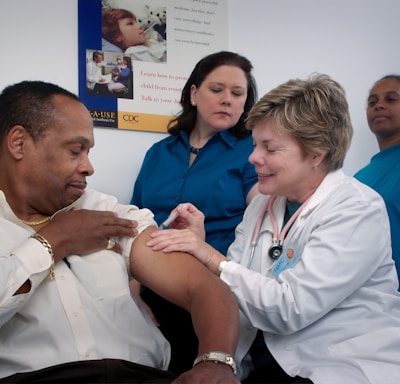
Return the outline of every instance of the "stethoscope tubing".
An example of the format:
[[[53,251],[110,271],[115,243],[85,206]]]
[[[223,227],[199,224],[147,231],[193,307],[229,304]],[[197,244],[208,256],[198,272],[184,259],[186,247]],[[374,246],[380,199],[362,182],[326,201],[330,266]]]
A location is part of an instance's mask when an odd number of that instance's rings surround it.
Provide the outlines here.
[[[272,231],[266,230],[261,231],[262,224],[268,211],[269,212],[271,221],[273,226],[272,240],[272,244],[269,249],[268,253],[270,257],[274,260],[278,259],[280,256],[283,248],[283,244],[286,234],[291,226],[297,218],[311,197],[307,198],[301,205],[287,222],[284,227],[279,234],[278,225],[276,218],[273,211],[273,205],[278,196],[271,196],[264,205],[257,219],[252,238],[251,245],[250,255],[247,267],[249,268],[253,260],[256,247],[257,247],[260,238],[264,233]]]
[[[266,233],[271,233],[272,236],[272,232],[269,230],[264,230],[259,232],[257,237],[254,241],[253,239],[250,248],[250,255],[247,267],[248,269],[252,263],[255,251],[255,250],[262,235],[263,235]]]

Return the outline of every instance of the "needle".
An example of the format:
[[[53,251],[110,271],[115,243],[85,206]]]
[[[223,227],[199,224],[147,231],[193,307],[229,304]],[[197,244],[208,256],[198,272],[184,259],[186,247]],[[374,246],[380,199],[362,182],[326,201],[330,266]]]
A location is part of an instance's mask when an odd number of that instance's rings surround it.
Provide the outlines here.
[[[159,229],[164,229],[168,227],[170,223],[171,223],[178,217],[178,213],[177,212],[170,214],[170,215],[159,227]]]

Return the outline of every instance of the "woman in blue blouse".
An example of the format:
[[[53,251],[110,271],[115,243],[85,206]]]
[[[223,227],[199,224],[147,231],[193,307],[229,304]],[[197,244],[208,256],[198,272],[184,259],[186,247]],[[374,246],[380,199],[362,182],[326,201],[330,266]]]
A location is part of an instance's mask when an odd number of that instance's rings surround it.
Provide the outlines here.
[[[249,163],[248,158],[253,148],[251,136],[244,123],[248,112],[257,100],[257,89],[252,73],[252,65],[248,59],[233,52],[222,51],[206,56],[197,63],[182,91],[181,101],[182,111],[167,125],[170,136],[154,144],[147,152],[135,183],[131,204],[152,209],[156,220],[160,224],[165,220],[173,209],[181,202],[191,202],[205,213],[206,241],[225,255],[234,238],[235,227],[241,222],[244,211],[251,198],[258,194],[257,179],[254,166]],[[193,364],[197,349],[197,340],[192,330],[190,317],[176,306],[180,314],[171,315],[172,305],[160,299],[145,289],[142,293],[142,297],[152,310],[159,324],[161,330],[170,342],[172,347],[172,356],[170,370],[178,373],[184,371]]]

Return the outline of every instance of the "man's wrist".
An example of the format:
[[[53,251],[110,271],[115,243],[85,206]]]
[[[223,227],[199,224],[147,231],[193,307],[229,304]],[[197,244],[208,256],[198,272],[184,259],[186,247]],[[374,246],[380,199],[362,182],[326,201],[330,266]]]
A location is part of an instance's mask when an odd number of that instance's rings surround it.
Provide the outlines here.
[[[53,250],[51,245],[43,236],[38,233],[34,233],[34,234],[30,236],[32,238],[38,241],[48,252],[51,257],[52,261],[49,272],[50,279],[53,280],[55,279],[55,263]]]
[[[209,362],[207,361],[213,362],[219,364],[219,363],[227,365],[231,368],[235,376],[237,372],[237,370],[236,363],[231,355],[227,353],[218,351],[210,351],[212,352],[207,352],[201,355],[196,358],[193,364],[193,367],[202,362]]]

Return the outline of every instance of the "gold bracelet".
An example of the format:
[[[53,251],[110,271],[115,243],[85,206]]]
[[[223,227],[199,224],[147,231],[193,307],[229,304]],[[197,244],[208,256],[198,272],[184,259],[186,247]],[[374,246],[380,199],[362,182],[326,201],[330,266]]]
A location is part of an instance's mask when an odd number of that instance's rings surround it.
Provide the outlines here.
[[[50,279],[53,280],[55,279],[55,267],[54,254],[52,248],[50,244],[44,237],[37,233],[34,234],[30,236],[40,242],[46,249],[50,255],[52,259],[52,264],[49,271]]]

